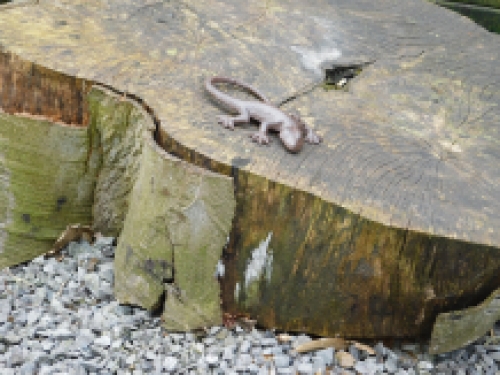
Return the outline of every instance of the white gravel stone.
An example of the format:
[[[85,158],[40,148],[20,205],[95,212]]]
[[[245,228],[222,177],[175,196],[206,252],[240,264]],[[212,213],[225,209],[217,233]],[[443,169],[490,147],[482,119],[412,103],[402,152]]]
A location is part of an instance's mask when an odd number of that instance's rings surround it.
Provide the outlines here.
[[[326,366],[330,366],[333,364],[334,356],[334,349],[330,347],[331,348],[326,348],[318,351],[317,350],[316,355],[322,358]]]
[[[267,346],[271,347],[272,346],[276,346],[278,343],[276,338],[272,337],[270,338],[262,338],[261,341],[261,345],[263,346]]]
[[[53,341],[49,341],[45,340],[41,343],[43,351],[49,352],[55,347],[55,343]]]
[[[300,375],[311,375],[314,373],[313,370],[313,364],[311,363],[299,363],[297,366],[297,370]]]
[[[277,368],[281,368],[288,367],[290,364],[290,358],[286,355],[278,355],[274,357],[274,363]]]
[[[251,349],[251,345],[250,341],[246,340],[244,340],[240,345],[240,353],[249,353],[250,349]]]
[[[38,331],[38,335],[45,337],[49,337],[60,340],[63,339],[75,338],[75,333],[68,329],[64,328],[56,328],[58,329],[48,330]]]
[[[433,364],[431,362],[427,361],[420,361],[418,364],[418,368],[424,370],[430,370],[434,368]]]
[[[235,363],[239,366],[246,367],[252,363],[252,359],[251,355],[244,353],[242,353],[236,358]]]
[[[233,345],[229,345],[231,346],[225,346],[223,350],[223,354],[222,358],[227,361],[233,361],[233,360],[235,356],[234,350],[235,352],[235,346]]]
[[[163,364],[166,371],[172,372],[176,370],[178,365],[178,360],[176,357],[172,356],[166,356],[164,360],[164,364]]]
[[[276,374],[281,375],[295,375],[295,370],[291,367],[281,367],[276,369]]]
[[[104,347],[109,347],[111,344],[111,339],[109,336],[105,335],[99,337],[94,340],[94,344]]]
[[[209,354],[205,356],[205,360],[207,364],[211,366],[215,366],[219,361],[219,357],[217,355],[211,354]]]

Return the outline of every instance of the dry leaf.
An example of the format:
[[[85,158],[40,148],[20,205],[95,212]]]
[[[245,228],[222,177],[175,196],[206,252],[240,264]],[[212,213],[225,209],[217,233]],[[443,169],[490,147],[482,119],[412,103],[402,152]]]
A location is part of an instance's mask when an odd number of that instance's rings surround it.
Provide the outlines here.
[[[94,233],[90,226],[83,226],[79,224],[73,225],[68,225],[66,229],[55,242],[53,248],[44,255],[47,257],[54,256],[60,252],[69,242],[82,239],[80,238],[86,239],[89,243],[92,240]]]
[[[255,326],[257,322],[258,321],[254,320],[244,317],[243,317],[236,319],[236,323],[243,329],[247,332],[251,331]]]
[[[354,366],[355,359],[354,358],[351,354],[343,351],[340,351],[335,354],[336,360],[337,358],[338,363],[341,367],[350,368]]]
[[[347,347],[347,343],[344,339],[340,338],[322,338],[317,340],[313,340],[297,346],[293,349],[298,353],[301,353],[332,347],[338,350],[344,349]]]
[[[370,355],[374,355],[376,354],[374,349],[371,347],[367,345],[357,342],[352,342],[353,345],[358,349],[366,352]]]

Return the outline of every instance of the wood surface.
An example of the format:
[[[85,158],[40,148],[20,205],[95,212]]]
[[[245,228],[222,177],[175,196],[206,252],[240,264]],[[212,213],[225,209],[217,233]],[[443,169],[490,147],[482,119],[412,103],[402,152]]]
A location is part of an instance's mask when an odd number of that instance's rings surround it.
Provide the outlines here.
[[[428,335],[437,313],[478,303],[499,286],[500,204],[499,135],[500,40],[468,19],[424,1],[315,0],[311,1],[189,1],[137,4],[132,1],[42,1],[37,5],[0,11],[0,45],[25,59],[78,78],[103,83],[140,99],[158,119],[157,141],[166,151],[190,163],[233,178],[236,203],[235,219],[225,258],[227,272],[221,287],[226,311],[248,312],[266,326],[317,333],[364,337]],[[215,116],[224,112],[209,99],[203,89],[203,81],[213,75],[229,75],[252,84],[276,103],[287,101],[284,110],[295,109],[325,140],[321,146],[308,145],[296,156],[286,152],[276,137],[269,148],[253,144],[248,137],[257,126],[250,124],[230,132],[217,125]],[[343,90],[329,90],[323,84],[324,68],[333,67],[337,58],[347,61],[373,61]],[[261,256],[255,270],[249,270],[254,254]]]

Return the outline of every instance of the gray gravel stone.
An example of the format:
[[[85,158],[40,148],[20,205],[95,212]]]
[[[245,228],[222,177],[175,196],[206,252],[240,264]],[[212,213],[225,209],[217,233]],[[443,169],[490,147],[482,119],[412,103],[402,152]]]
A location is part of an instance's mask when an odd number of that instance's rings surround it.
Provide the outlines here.
[[[274,361],[275,365],[277,368],[281,368],[288,367],[290,364],[290,357],[286,355],[278,355],[274,356]]]
[[[222,358],[227,361],[233,361],[235,356],[235,346],[233,345],[229,345],[231,346],[225,346],[223,350],[223,354]]]
[[[295,369],[291,367],[281,367],[276,369],[276,374],[281,375],[290,375],[295,374]]]
[[[38,321],[42,315],[42,312],[43,310],[39,308],[36,308],[32,310],[27,314],[27,324],[30,326],[34,325],[34,323],[38,322]]]
[[[326,369],[326,365],[324,360],[323,357],[316,355],[312,357],[312,361],[314,373],[318,373],[317,372],[323,373]]]
[[[235,363],[237,366],[245,368],[252,363],[252,359],[251,355],[244,353],[243,353],[236,357]]]
[[[251,345],[250,341],[246,340],[244,340],[240,345],[240,353],[249,353],[250,349],[251,349]]]
[[[332,348],[327,348],[317,351],[317,356],[321,357],[323,360],[326,366],[330,366],[333,364],[334,356],[334,349]]]
[[[19,374],[22,375],[31,375],[36,374],[37,366],[37,364],[36,363],[32,361],[29,361],[22,364],[19,369]]]
[[[387,371],[392,373],[397,371],[398,368],[397,363],[397,359],[389,358],[384,364],[384,369]]]
[[[494,361],[499,362],[500,362],[500,351],[496,351],[494,352],[490,352],[488,353],[489,357],[493,359]]]
[[[94,344],[104,347],[109,347],[111,344],[111,339],[109,336],[105,335],[99,337],[94,340]]]
[[[297,372],[302,375],[312,375],[313,373],[313,364],[311,363],[299,363],[297,366]]]
[[[219,362],[219,357],[216,355],[212,354],[208,354],[205,358],[206,363],[210,366],[214,366],[213,367]]]
[[[261,345],[267,347],[272,347],[277,345],[277,339],[273,337],[266,337],[261,339]]]
[[[19,344],[22,340],[23,338],[13,332],[9,332],[0,337],[0,340],[4,343],[10,345],[15,345]]]

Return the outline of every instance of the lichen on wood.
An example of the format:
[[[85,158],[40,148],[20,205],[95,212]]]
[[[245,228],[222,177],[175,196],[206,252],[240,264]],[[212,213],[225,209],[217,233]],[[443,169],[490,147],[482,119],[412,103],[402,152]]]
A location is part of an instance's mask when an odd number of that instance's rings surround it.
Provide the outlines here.
[[[93,224],[95,228],[109,235],[118,236],[122,229],[125,216],[129,209],[129,200],[131,191],[139,172],[142,149],[144,144],[144,133],[151,134],[155,127],[153,120],[140,105],[131,100],[126,100],[123,96],[101,86],[94,85],[88,96],[89,110],[89,129],[90,139],[89,152],[100,154],[99,174],[95,188],[95,198],[93,204]]]

